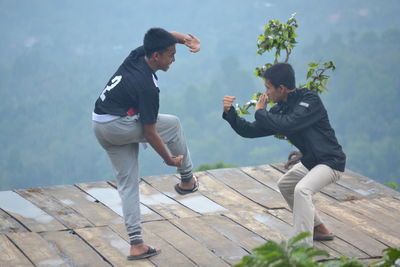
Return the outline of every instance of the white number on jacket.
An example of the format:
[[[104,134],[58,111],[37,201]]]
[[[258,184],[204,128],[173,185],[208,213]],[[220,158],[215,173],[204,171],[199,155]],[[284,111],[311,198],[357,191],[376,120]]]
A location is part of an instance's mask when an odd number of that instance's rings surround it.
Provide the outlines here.
[[[103,102],[106,96],[105,95],[106,92],[111,90],[112,89],[121,81],[122,77],[120,74],[119,76],[115,76],[111,81],[111,85],[107,85],[103,91],[100,96],[100,97]]]

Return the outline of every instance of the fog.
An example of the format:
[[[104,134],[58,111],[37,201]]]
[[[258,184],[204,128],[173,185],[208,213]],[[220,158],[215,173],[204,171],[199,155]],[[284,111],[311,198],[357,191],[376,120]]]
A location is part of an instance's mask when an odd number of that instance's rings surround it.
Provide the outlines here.
[[[239,1],[196,1],[192,0],[164,1],[63,1],[59,0],[25,1],[2,1],[0,3],[0,58],[0,145],[0,190],[107,180],[114,179],[110,162],[92,133],[91,116],[95,101],[111,76],[129,53],[142,44],[144,33],[151,27],[161,27],[171,31],[194,34],[202,40],[200,53],[192,54],[183,46],[177,47],[176,61],[166,73],[158,72],[161,102],[160,112],[174,114],[180,117],[188,142],[195,168],[206,163],[222,162],[239,166],[248,166],[285,161],[288,153],[295,148],[287,142],[271,137],[252,139],[244,139],[236,135],[222,117],[222,97],[226,94],[237,96],[239,104],[248,101],[252,94],[263,90],[263,82],[252,74],[255,68],[273,60],[271,55],[257,55],[256,37],[262,33],[264,25],[271,19],[285,21],[296,11],[298,41],[289,62],[295,67],[297,84],[304,82],[308,62],[333,60],[338,67],[328,81],[329,91],[321,95],[328,111],[331,123],[347,156],[347,168],[383,183],[393,181],[400,184],[400,170],[396,167],[400,162],[400,121],[399,117],[400,83],[398,63],[400,59],[400,2],[363,0],[343,1],[263,1],[259,0]],[[140,150],[140,172],[142,176],[173,173],[174,169],[165,165],[160,157],[150,148]],[[250,114],[247,119],[254,120]]]

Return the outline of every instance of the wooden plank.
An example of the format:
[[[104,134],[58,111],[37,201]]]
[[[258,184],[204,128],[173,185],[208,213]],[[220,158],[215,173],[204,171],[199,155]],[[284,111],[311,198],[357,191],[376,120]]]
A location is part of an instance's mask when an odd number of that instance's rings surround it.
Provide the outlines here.
[[[25,227],[16,220],[7,214],[7,213],[0,209],[0,234],[14,233],[19,232],[26,232],[27,230]]]
[[[389,231],[383,227],[381,223],[377,223],[371,220],[359,213],[355,211],[350,209],[343,205],[339,203],[334,203],[331,205],[325,205],[323,208],[324,212],[329,214],[334,217],[340,219],[341,221],[346,223],[350,226],[364,232],[389,247],[396,247],[400,246],[400,237],[395,236]]]
[[[377,201],[377,202],[387,206],[396,211],[398,215],[400,212],[400,200],[398,200],[394,198],[380,198],[375,200]]]
[[[103,258],[99,255],[88,245],[81,239],[72,231],[57,231],[55,232],[47,232],[41,233],[41,236],[50,243],[53,247],[57,248],[59,255],[71,266],[92,266],[101,267],[110,266],[110,264],[103,260]]]
[[[201,194],[202,182],[200,179],[200,187],[199,191],[190,194],[184,195],[180,195],[176,192],[174,188],[175,184],[179,182],[178,177],[174,175],[162,175],[159,176],[144,177],[145,182],[149,184],[160,192],[175,200],[181,204],[194,211],[200,214],[205,214],[226,212],[227,210],[223,207],[214,202]]]
[[[319,249],[322,249],[326,251],[330,254],[330,257],[337,257],[342,255],[348,257],[366,258],[368,255],[356,247],[350,244],[338,236],[332,241],[328,241],[318,242],[314,241],[314,246]],[[293,220],[293,216],[291,212],[285,209],[281,209],[277,210],[268,210],[267,212],[288,223],[288,224],[292,224]],[[321,212],[319,212],[321,218],[325,223],[327,215]],[[332,230],[334,234],[337,235],[335,231],[335,227],[328,224],[327,223],[327,227]]]
[[[267,240],[272,240],[278,243],[289,238],[290,238],[290,232],[292,232],[288,230],[281,233],[276,230],[278,223],[279,225],[279,220],[271,220],[276,221],[271,224],[264,224],[269,221],[265,219],[263,224],[260,221],[250,217],[244,218],[240,216],[233,217],[233,214],[226,215],[232,218],[231,219],[236,221],[240,221],[241,224],[245,224],[247,226],[244,226],[252,232],[256,233],[259,235],[264,236]],[[323,250],[328,251],[331,257],[338,257],[339,253],[323,244],[317,244],[316,247]],[[274,227],[276,229],[272,229],[267,225],[275,225]],[[327,257],[320,257],[316,259],[324,259]],[[284,228],[288,229],[286,224]],[[281,228],[282,226],[278,227]],[[272,232],[272,237],[271,235]]]
[[[57,230],[62,230],[67,228],[64,226],[53,217],[48,214],[30,202],[16,193],[12,191],[0,191],[0,208],[17,220],[28,229],[34,232],[50,231]]]
[[[45,192],[44,189],[38,188],[33,189],[23,189],[15,190],[15,192],[31,202],[44,211],[55,218],[69,229],[76,228],[80,228],[92,226],[94,225],[87,220],[87,219],[77,212],[59,201],[50,195]]]
[[[33,266],[33,264],[25,256],[5,235],[1,234],[0,235],[0,266]]]
[[[129,255],[130,247],[129,243],[108,227],[93,227],[91,228],[75,229],[75,232],[82,238],[101,255],[113,266],[154,266],[148,259],[132,261],[127,261],[127,256]]]
[[[346,169],[342,177],[338,182],[340,185],[356,192],[363,196],[365,198],[374,198],[381,197],[396,196],[400,196],[400,192],[397,191],[390,188],[371,179],[351,171],[351,170]]]
[[[266,186],[237,169],[225,168],[227,169],[219,169],[211,170],[207,171],[214,177],[228,186],[239,193],[255,202],[264,207],[269,208],[282,208],[286,206],[286,204],[283,200],[281,196],[277,192]]]
[[[338,182],[327,185],[321,191],[321,193],[323,193],[339,201],[347,201],[352,200],[361,199],[365,196],[362,195],[358,192],[348,188],[341,186]]]
[[[123,219],[117,214],[100,202],[77,187],[70,185],[60,186],[48,187],[45,189],[47,193],[56,198],[61,202],[78,212],[94,225],[97,226],[103,226],[112,223],[116,224],[123,223]]]
[[[203,216],[198,219],[204,221],[215,230],[223,235],[250,253],[252,249],[256,248],[256,247],[260,246],[266,242],[266,240],[248,229],[244,227],[232,220],[224,216],[214,215],[210,216]]]
[[[266,240],[272,240],[278,242],[285,240],[289,236],[290,226],[281,221],[278,220],[272,216],[264,213],[249,211],[244,212],[230,213],[224,214],[225,216],[246,228],[260,236]]]
[[[318,207],[319,214],[321,218],[328,227],[337,237],[332,241],[322,242],[327,246],[342,255],[349,257],[355,257],[362,258],[370,256],[380,256],[382,250],[386,247],[381,243],[367,235],[360,230],[338,220],[341,216],[336,216],[331,217],[326,214],[325,206]],[[293,222],[292,214],[287,210],[280,209],[278,210],[268,210],[267,212],[289,223]],[[337,202],[332,202],[331,205],[335,204]],[[314,242],[315,245],[317,242]]]
[[[273,190],[279,193],[280,193],[277,183],[280,178],[283,174],[272,167],[268,165],[263,165],[261,166],[256,166],[244,167],[240,168],[241,170],[261,183],[267,186]]]
[[[369,220],[373,221],[375,225],[376,224],[382,225],[383,229],[382,230],[389,233],[393,234],[395,236],[400,236],[400,224],[399,220],[400,216],[397,216],[391,212],[384,209],[380,206],[376,204],[370,199],[362,199],[364,200],[353,201],[349,201],[341,203],[341,206],[344,206],[351,210],[355,211],[365,216]]]
[[[58,254],[57,248],[49,243],[45,240],[37,233],[29,232],[23,233],[16,233],[7,235],[18,248],[23,251],[23,252],[35,266],[69,266],[67,262]]]
[[[231,212],[236,212],[239,210],[246,210],[250,209],[255,210],[262,210],[263,207],[252,201],[240,194],[235,191],[223,183],[217,180],[213,177],[207,172],[200,172],[196,174],[201,182],[201,194],[222,206]]]
[[[366,233],[360,230],[356,226],[341,221],[341,216],[323,216],[325,215],[330,215],[324,211],[319,213],[320,215],[333,233],[338,237],[343,240],[365,253],[371,257],[376,257],[382,255],[382,250],[386,248],[386,246],[380,242],[366,234]],[[340,252],[345,252],[344,250]]]
[[[248,255],[248,253],[242,248],[227,238],[217,231],[212,228],[199,218],[181,218],[179,219],[175,219],[170,221],[176,226],[197,241],[228,263],[233,265],[234,264],[239,263],[243,256]]]
[[[153,210],[162,216],[163,218],[168,219],[178,218],[185,217],[191,217],[198,216],[198,214],[184,206],[178,202],[171,198],[158,191],[150,185],[145,182],[140,184],[140,202]],[[115,182],[110,183],[116,187]]]
[[[148,184],[142,183],[140,186],[140,201],[145,205],[149,207],[155,211],[163,217],[168,219],[186,217],[191,217],[198,216],[198,214],[190,209],[184,206],[178,202],[171,198],[161,193],[154,188]]]
[[[120,197],[116,189],[106,182],[95,182],[91,183],[87,183],[77,184],[77,186],[91,196],[99,201],[112,210],[120,216],[123,217],[122,209],[122,205]],[[142,204],[140,204],[140,208],[142,217],[142,221],[158,220],[162,219],[162,217]]]
[[[197,241],[167,221],[156,221],[152,222],[148,222],[143,224],[143,228],[150,232],[150,231],[169,243],[182,253],[198,266],[211,267],[215,267],[220,266],[224,267],[229,265],[212,252],[203,246]]]
[[[153,233],[153,229],[147,228],[149,227],[145,226],[149,224],[145,223],[142,229],[142,232],[144,243],[152,246],[161,249],[161,253],[155,257],[151,257],[149,260],[157,266],[163,266],[167,264],[169,266],[195,266],[196,264],[178,250],[172,245],[163,239]],[[124,225],[112,225],[111,228],[119,234],[128,242],[128,237],[126,233]]]
[[[284,167],[284,163],[271,163],[273,164],[268,164],[272,167],[279,171],[283,174],[285,174],[290,168],[289,169],[285,169]]]

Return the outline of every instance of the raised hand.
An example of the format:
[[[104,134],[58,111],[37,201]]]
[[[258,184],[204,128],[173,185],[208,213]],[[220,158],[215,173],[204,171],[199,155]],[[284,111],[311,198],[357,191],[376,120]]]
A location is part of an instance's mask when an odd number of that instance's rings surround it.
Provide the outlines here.
[[[185,36],[184,41],[184,45],[186,45],[189,49],[191,52],[195,53],[199,51],[200,51],[200,40],[195,36],[191,34],[189,34]]]
[[[227,113],[230,109],[232,105],[236,98],[237,97],[231,96],[224,96],[223,101],[223,108],[225,113]]]
[[[268,96],[265,94],[261,94],[263,95],[260,95],[256,104],[255,109],[256,111],[260,109],[266,109],[268,101]]]

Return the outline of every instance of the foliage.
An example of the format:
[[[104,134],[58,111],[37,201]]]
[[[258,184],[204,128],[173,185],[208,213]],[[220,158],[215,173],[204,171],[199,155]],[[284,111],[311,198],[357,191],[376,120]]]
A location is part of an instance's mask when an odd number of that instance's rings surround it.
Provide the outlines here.
[[[383,258],[376,262],[374,262],[372,266],[387,267],[399,267],[400,265],[400,248],[387,248],[383,250]]]
[[[399,185],[395,182],[388,182],[384,183],[385,185],[391,188],[396,190],[399,189]]]
[[[289,61],[297,71],[298,83],[306,85],[307,63],[331,60],[339,67],[328,80],[329,92],[322,96],[338,138],[348,158],[346,167],[382,183],[392,180],[400,185],[400,168],[397,168],[400,155],[400,104],[400,85],[397,65],[400,60],[400,21],[396,16],[400,9],[400,1],[391,0],[377,8],[376,1],[363,1],[363,7],[369,10],[369,16],[359,16],[354,13],[361,7],[359,1],[348,1],[339,6],[335,1],[312,1],[306,4],[295,0],[281,1],[266,9],[262,0],[234,1],[229,5],[213,1],[203,1],[193,18],[193,12],[183,12],[177,9],[169,15],[174,18],[165,25],[165,14],[161,11],[168,8],[168,1],[158,3],[164,8],[150,9],[148,1],[134,1],[122,0],[119,5],[108,6],[106,1],[68,1],[22,1],[1,1],[1,9],[6,15],[1,18],[2,33],[0,71],[0,97],[4,100],[0,108],[1,149],[0,156],[0,190],[66,184],[113,179],[112,167],[106,153],[97,142],[92,132],[90,118],[94,102],[109,78],[129,52],[141,43],[145,30],[153,25],[195,33],[205,45],[199,55],[188,55],[185,49],[178,45],[177,60],[167,74],[160,72],[161,100],[160,112],[177,115],[181,120],[194,163],[214,163],[220,160],[242,166],[252,166],[269,162],[283,162],[293,147],[272,138],[244,139],[237,136],[221,118],[221,96],[231,94],[246,102],[252,93],[257,92],[257,79],[251,73],[254,68],[273,61],[273,51],[261,56],[256,54],[256,37],[263,32],[258,27],[268,13],[282,21],[294,7],[299,11],[296,17],[300,26],[296,31],[298,43],[290,56]],[[170,173],[173,169],[165,164],[153,150],[149,148],[140,152],[140,168],[142,176]],[[327,16],[339,8],[343,11],[337,23],[330,22]],[[197,2],[190,0],[180,2],[190,11]],[[155,19],[150,25],[143,24],[150,11]],[[189,20],[193,23],[188,29],[180,28]],[[132,16],[130,10],[148,10]],[[29,45],[28,40],[37,40]]]
[[[268,241],[263,245],[252,250],[252,254],[244,256],[239,264],[235,265],[235,267],[265,267],[269,266],[280,267],[289,267],[287,266],[299,267],[366,267],[367,265],[354,258],[349,258],[342,256],[336,260],[330,260],[322,262],[315,261],[313,258],[316,256],[324,256],[328,257],[329,253],[323,250],[317,250],[301,240],[311,235],[309,232],[304,232],[292,238],[287,243],[283,241],[279,244],[273,241]],[[367,266],[382,267],[400,266],[400,249],[394,248],[387,248],[383,250],[383,258]]]
[[[305,85],[301,85],[298,87],[303,88],[308,88],[318,93],[321,93],[327,90],[326,86],[329,76],[325,74],[324,73],[328,70],[332,70],[333,72],[336,68],[335,64],[331,61],[329,61],[324,63],[318,64],[320,63],[312,62],[308,63],[309,68],[307,74],[307,82]]]
[[[257,43],[258,50],[257,54],[261,55],[266,52],[270,52],[275,48],[274,63],[277,63],[281,55],[281,51],[284,50],[286,54],[284,62],[288,62],[290,54],[297,43],[296,38],[297,37],[295,30],[299,27],[295,18],[296,13],[294,13],[287,21],[286,23],[282,23],[275,19],[268,22],[264,29],[264,34],[259,35]],[[324,73],[329,70],[335,71],[336,67],[332,61],[326,61],[328,62],[320,63],[312,62],[308,63],[308,68],[305,85],[300,85],[299,88],[308,88],[320,94],[328,89],[326,87],[329,76]],[[239,115],[246,115],[250,114],[249,109],[251,106],[255,106],[257,100],[261,93],[257,93],[252,96],[251,100],[242,106],[238,105],[237,104],[236,109]],[[255,68],[254,75],[263,79],[263,74],[265,70],[273,65],[272,63],[266,63],[264,66]],[[285,139],[283,136],[277,135],[277,139]],[[269,102],[269,106],[273,106],[273,103]]]
[[[197,169],[193,170],[196,172],[200,171],[204,171],[213,169],[230,168],[236,168],[237,166],[238,165],[230,164],[225,164],[224,162],[220,161],[219,162],[212,164],[204,164],[200,165]]]
[[[321,264],[321,266],[326,267],[365,267],[366,265],[356,259],[352,258],[350,258],[350,259],[343,256],[342,256],[337,260],[327,261]]]
[[[319,266],[319,264],[313,261],[313,257],[318,256],[329,256],[328,252],[321,250],[317,250],[306,243],[299,241],[312,235],[308,232],[304,232],[295,237],[291,238],[288,242],[283,241],[279,244],[270,240],[260,247],[253,249],[253,253],[242,258],[242,262],[234,266],[237,267],[249,267],[274,266],[278,267],[295,266]]]

